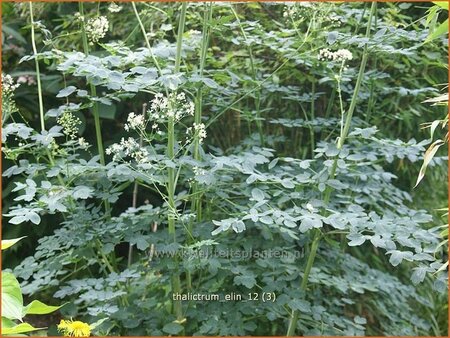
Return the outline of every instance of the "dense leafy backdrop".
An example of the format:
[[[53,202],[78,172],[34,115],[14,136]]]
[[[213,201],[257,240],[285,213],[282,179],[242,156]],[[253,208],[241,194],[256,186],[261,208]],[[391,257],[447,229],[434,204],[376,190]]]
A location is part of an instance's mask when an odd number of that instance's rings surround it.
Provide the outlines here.
[[[14,271],[26,296],[64,305],[60,311],[63,318],[79,318],[89,323],[108,318],[96,327],[95,334],[124,335],[283,335],[294,320],[298,335],[447,335],[447,258],[444,209],[447,203],[445,141],[430,163],[424,180],[414,189],[425,151],[431,143],[429,131],[420,127],[445,115],[448,107],[424,102],[447,92],[447,41],[441,31],[430,39],[447,14],[444,7],[430,3],[379,3],[375,10],[371,3],[188,3],[123,3],[47,3],[24,3],[3,3],[2,63],[3,75],[2,134],[3,156],[3,238],[28,237],[3,254],[3,266]],[[173,290],[205,294],[275,294],[275,301],[181,302],[181,306],[172,300]],[[56,334],[57,316],[37,325],[50,327],[49,334]],[[42,118],[39,107],[38,83],[42,84]],[[435,124],[433,130],[443,138],[446,131]],[[309,272],[306,261],[317,250]],[[29,27],[32,13],[34,33]],[[38,46],[33,53],[31,40]]]

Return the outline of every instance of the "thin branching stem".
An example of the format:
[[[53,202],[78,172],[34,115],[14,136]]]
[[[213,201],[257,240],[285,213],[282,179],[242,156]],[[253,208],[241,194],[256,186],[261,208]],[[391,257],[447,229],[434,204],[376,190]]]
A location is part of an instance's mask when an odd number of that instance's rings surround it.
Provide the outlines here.
[[[257,76],[253,52],[251,47],[248,41],[247,35],[242,24],[238,14],[237,13],[232,4],[231,3],[230,7],[237,21],[242,35],[247,44],[247,48],[249,55],[250,65],[252,73],[253,82],[256,84],[257,82]],[[258,131],[259,136],[261,145],[264,145],[264,136],[261,119],[260,112],[260,105],[261,101],[260,96],[260,89],[256,93],[255,107],[256,109],[256,124]]]
[[[169,234],[173,236],[173,241],[177,243],[177,238],[175,222],[176,213],[172,210],[176,210],[175,201],[175,191],[176,187],[175,174],[175,168],[169,167],[167,169],[167,178],[168,204],[170,210],[168,214],[168,228]],[[180,72],[182,46],[182,41],[185,23],[187,4],[185,1],[181,7],[177,37],[176,54],[174,72],[175,74]],[[175,155],[175,123],[174,118],[172,115],[168,120],[168,131],[167,154],[169,159],[173,160]],[[181,286],[180,275],[178,271],[178,262],[176,263],[176,270],[172,275],[172,292],[175,294],[181,294]],[[173,312],[179,324],[183,322],[183,313],[181,300],[175,299],[173,301]]]
[[[153,53],[145,28],[138,12],[136,6],[134,2],[131,2],[135,15],[137,19],[143,35],[145,41],[151,57],[153,61],[155,66],[158,70],[158,71],[161,76],[161,69],[159,64],[154,54]]]
[[[132,197],[132,209],[136,209],[137,205],[138,191],[139,182],[136,180],[134,183]],[[130,243],[129,246],[128,256],[128,260],[127,265],[129,269],[131,265],[133,257],[133,244]],[[145,115],[147,109],[147,105],[145,102],[142,106],[142,115]],[[142,133],[140,133],[139,141],[139,145],[142,149],[143,145],[143,137]]]
[[[97,102],[93,102],[92,112],[94,119],[98,151],[100,158],[100,163],[105,166],[105,158],[101,128],[98,104]],[[86,56],[89,56],[89,49],[87,36],[85,26],[85,22],[83,19],[81,22],[81,32],[83,45],[83,49]],[[96,97],[97,95],[96,91],[96,87],[90,82],[90,89],[91,97]],[[82,18],[84,18],[84,4],[80,0],[79,5],[79,11]],[[106,203],[106,209],[108,209],[109,214],[109,203]]]
[[[344,126],[338,141],[337,149],[341,150],[343,146],[346,138],[349,132],[352,118],[357,101],[362,81],[364,76],[368,55],[368,45],[366,44],[364,48],[360,67],[350,106],[348,110]],[[321,231],[318,229],[314,229],[313,234],[313,238],[310,251],[304,273],[300,288],[302,292],[306,292],[309,276],[315,260],[322,235]],[[287,336],[291,336],[295,335],[299,316],[299,310],[294,310],[289,321]],[[372,21],[376,8],[376,2],[372,2],[372,4],[366,30],[366,38],[370,38],[370,33]],[[337,166],[338,156],[336,156],[334,160],[330,175],[330,179],[334,178],[335,176]],[[329,202],[331,189],[326,189],[324,201],[326,206]]]
[[[38,94],[39,110],[41,130],[43,131],[47,130],[45,129],[44,112],[43,99],[40,70],[35,38],[35,25],[33,13],[33,6],[32,2],[29,2],[30,15],[31,23],[31,34],[33,54],[34,55],[36,72],[36,77],[38,89]]]
[[[210,25],[212,18],[213,7],[211,2],[205,5],[205,10],[203,20],[203,24],[202,39],[200,51],[199,76],[202,77],[204,73],[204,69],[207,55],[207,50],[209,41]],[[202,194],[199,190],[198,184],[194,183],[192,188],[191,201],[191,210],[196,216],[196,220],[200,221],[202,217]],[[195,102],[195,107],[194,122],[198,125],[202,124],[203,94],[203,86],[200,85],[197,91]],[[200,147],[200,140],[199,133],[195,131],[193,143],[193,156],[195,160],[199,161],[201,160]],[[189,242],[193,242],[193,229],[194,221],[193,219],[188,223],[187,234],[189,238]],[[191,272],[186,272],[186,279],[187,287],[190,291],[192,288],[192,279]]]

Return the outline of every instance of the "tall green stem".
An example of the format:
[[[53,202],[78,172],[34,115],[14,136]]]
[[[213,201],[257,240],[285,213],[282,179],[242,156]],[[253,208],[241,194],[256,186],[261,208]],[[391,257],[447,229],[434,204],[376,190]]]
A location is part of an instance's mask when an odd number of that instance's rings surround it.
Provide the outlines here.
[[[44,111],[43,102],[43,98],[41,81],[39,64],[37,55],[37,51],[35,39],[34,21],[32,1],[29,4],[30,11],[31,29],[32,46],[35,59],[36,77],[38,89],[39,112],[40,116],[41,131],[45,131]],[[55,165],[54,159],[51,152],[48,148],[46,151],[47,156],[52,167],[56,166]],[[57,178],[61,186],[67,186],[59,173]]]
[[[95,128],[98,151],[100,158],[100,163],[105,167],[105,159],[100,120],[98,107],[98,103],[94,101],[92,112],[94,119]],[[80,14],[83,19],[81,22],[81,31],[84,54],[89,57],[89,50],[87,36],[85,28],[84,13],[84,4],[80,0],[79,5],[79,10]],[[108,200],[104,200],[105,215],[109,218],[111,215],[111,209],[110,204]],[[117,266],[116,257],[113,251],[109,256],[114,266],[117,271]],[[95,86],[92,84],[90,84],[90,91],[91,97],[96,97],[97,95]],[[108,260],[108,257],[105,256],[104,259],[105,263],[112,272],[114,269]],[[102,250],[101,246],[103,246],[99,240],[100,250]]]
[[[358,97],[364,74],[368,58],[368,45],[366,44],[364,48],[360,67],[358,75],[353,94],[347,114],[343,130],[342,131],[338,142],[337,147],[340,150],[343,146],[348,135],[351,124],[352,117],[356,106]],[[371,25],[373,16],[376,10],[376,2],[372,2],[371,10],[370,12],[368,24],[366,31],[366,37],[368,38],[370,34]],[[333,179],[335,175],[337,167],[338,156],[336,156],[334,160],[332,168],[330,174],[330,178]],[[328,203],[330,198],[331,189],[329,185],[325,193],[325,202]]]
[[[261,146],[264,146],[264,136],[261,119],[260,112],[260,105],[261,101],[260,96],[260,91],[256,91],[256,96],[255,106],[256,112],[256,123],[260,139]],[[253,52],[250,44],[247,44],[247,48],[248,50],[250,63],[252,74],[253,82],[257,84],[257,76],[254,59]],[[239,17],[232,4],[231,9],[239,25],[241,33],[246,43],[248,42],[247,35],[242,25]]]
[[[205,10],[203,24],[202,41],[200,53],[200,60],[199,75],[203,76],[209,38],[209,24],[212,19],[212,3],[209,3],[209,7],[208,10]],[[200,86],[197,91],[196,104],[196,108],[194,117],[194,121],[196,124],[200,124],[202,119],[202,110],[203,92],[203,88],[204,87]],[[197,184],[194,184],[193,189],[192,210],[196,212],[197,216],[197,220],[200,220],[201,210],[201,196],[197,194],[198,190]],[[200,142],[199,135],[195,133],[194,138],[194,146],[193,155],[195,160],[201,160],[200,149]],[[189,223],[189,233],[193,234],[192,233],[192,222]]]
[[[300,288],[302,291],[306,291],[309,275],[311,270],[315,259],[321,235],[320,234],[320,230],[314,229],[313,239],[310,251],[303,276],[302,282]],[[299,312],[300,311],[296,310],[292,312],[288,327],[287,336],[294,336],[299,316]]]
[[[343,147],[344,143],[350,129],[351,121],[357,101],[361,85],[363,79],[368,56],[368,45],[366,44],[364,48],[360,67],[351,102],[347,114],[344,127],[341,133],[338,143],[337,148],[340,149]],[[312,245],[311,243],[311,248],[300,288],[303,292],[306,291],[309,277],[317,252],[320,241],[321,235],[319,228],[314,230]],[[296,330],[299,314],[299,310],[293,311],[288,325],[287,336],[293,336]],[[372,2],[372,4],[367,25],[365,37],[369,39],[373,16],[376,10],[377,2]],[[330,175],[330,180],[335,177],[337,165],[338,157],[337,155],[334,160]],[[331,191],[331,189],[326,189],[324,201],[326,206],[329,202]]]
[[[175,191],[175,169],[170,167],[168,169],[168,201],[170,210],[168,219],[169,223],[169,233],[174,235],[174,241],[176,241],[175,224],[175,197],[174,199]],[[177,37],[176,56],[175,62],[174,73],[178,73],[180,71],[181,59],[182,41],[182,37],[184,30],[185,19],[186,13],[187,3],[183,2],[181,10]],[[168,135],[167,154],[169,159],[173,160],[175,151],[175,138],[174,121],[174,117],[169,117],[168,122]]]
[[[209,25],[212,19],[212,4],[211,2],[207,5],[205,3],[205,9],[203,21],[202,42],[200,52],[200,59],[199,76],[203,76],[207,53],[207,49],[209,40],[209,35],[210,29]],[[192,189],[191,211],[195,213],[197,222],[201,220],[202,210],[202,195],[199,191],[198,183],[194,183]],[[194,123],[198,125],[202,122],[202,117],[203,86],[200,86],[197,91],[194,119]],[[197,132],[194,136],[194,145],[193,156],[195,160],[199,161],[201,160],[200,147],[200,139]],[[186,275],[187,288],[190,290],[192,287],[192,277],[190,272],[188,271]],[[191,220],[188,225],[188,229],[189,237],[192,238],[194,220]],[[206,6],[209,8],[206,10]]]
[[[44,131],[45,129],[44,113],[43,100],[41,82],[39,62],[38,60],[36,44],[35,39],[35,30],[34,26],[35,26],[33,14],[33,7],[32,2],[29,2],[30,15],[31,23],[31,31],[32,47],[35,61],[36,75],[38,90],[38,94],[39,108],[40,118],[41,130]]]
[[[169,208],[168,219],[168,231],[175,243],[177,240],[176,236],[175,217],[176,210],[175,207],[175,172],[174,168],[167,168],[167,200]],[[178,73],[180,69],[181,59],[182,35],[184,30],[184,26],[186,13],[187,3],[184,2],[181,10],[178,30],[175,67],[174,72]],[[158,61],[154,55],[144,26],[134,2],[131,2],[132,6],[148,49],[155,66],[157,68],[160,75],[162,74]],[[174,120],[173,117],[168,119],[168,127],[167,156],[171,159],[173,159],[175,155],[175,139]],[[172,294],[181,294],[181,285],[180,276],[178,270],[177,256],[175,259],[176,271],[172,274],[171,279]],[[173,313],[176,317],[178,323],[183,323],[183,313],[181,300],[173,299]]]
[[[176,208],[175,203],[175,191],[176,187],[175,180],[175,169],[171,167],[167,168],[168,180],[167,188],[168,192],[168,203],[169,207],[168,220],[168,228],[169,234],[173,236],[173,241],[176,242],[175,213]],[[176,55],[174,73],[180,72],[182,44],[182,38],[184,30],[185,20],[186,15],[187,3],[183,2],[180,15],[177,38]],[[173,160],[175,153],[175,134],[174,117],[169,117],[168,124],[168,131],[167,154],[169,159]],[[181,300],[173,299],[173,313],[175,314],[176,318],[180,324],[183,320],[183,314]],[[172,276],[172,290],[173,294],[181,294],[181,285],[179,272],[176,270]]]
[[[94,102],[92,110],[92,113],[94,117],[96,136],[98,151],[100,158],[100,163],[105,166],[105,159],[103,143],[101,131],[100,117],[99,114],[98,103]],[[84,52],[86,56],[89,56],[89,49],[86,31],[85,29],[84,12],[84,7],[83,2],[79,2],[79,10],[80,14],[83,19],[81,22],[81,32]],[[97,97],[96,88],[91,82],[90,87],[91,97]],[[109,212],[109,203],[107,208]]]
[[[133,191],[132,196],[132,207],[134,210],[137,206],[138,188],[138,182],[137,179],[134,183]],[[130,243],[129,245],[128,258],[127,267],[130,268],[133,258],[133,244]],[[145,116],[145,114],[147,110],[147,105],[145,102],[142,106],[142,116]],[[142,149],[143,145],[143,136],[141,133],[139,140],[139,145]]]
[[[153,53],[145,28],[138,12],[136,6],[134,2],[131,2],[134,12],[139,24],[139,28],[140,27],[143,34],[143,36],[150,54],[155,66],[158,70],[160,75],[161,75],[161,69],[157,60],[154,54]]]
[[[310,118],[312,122],[315,118],[315,79],[313,78],[311,86],[312,87],[310,113]],[[309,130],[310,132],[311,151],[311,155],[312,157],[314,156],[315,144],[315,139],[314,128],[311,123]]]
[[[209,10],[204,12],[204,16],[202,37],[202,41],[200,53],[200,61],[199,74],[201,78],[203,76],[209,38],[209,24],[212,19],[212,3],[209,3]],[[194,118],[194,122],[198,124],[201,123],[202,111],[202,101],[203,93],[202,86],[200,86],[197,92],[196,105],[195,115]],[[200,160],[200,154],[199,152],[200,144],[198,135],[195,135],[194,144],[194,157],[196,160]]]

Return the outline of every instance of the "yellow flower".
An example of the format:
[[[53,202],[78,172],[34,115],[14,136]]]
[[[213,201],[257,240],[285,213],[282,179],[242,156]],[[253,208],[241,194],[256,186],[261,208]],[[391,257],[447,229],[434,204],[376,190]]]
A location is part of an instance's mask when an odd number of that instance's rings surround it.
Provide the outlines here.
[[[61,320],[60,324],[57,326],[58,330],[64,334],[64,336],[75,337],[89,337],[91,333],[91,327],[90,325],[80,321],[65,320]]]

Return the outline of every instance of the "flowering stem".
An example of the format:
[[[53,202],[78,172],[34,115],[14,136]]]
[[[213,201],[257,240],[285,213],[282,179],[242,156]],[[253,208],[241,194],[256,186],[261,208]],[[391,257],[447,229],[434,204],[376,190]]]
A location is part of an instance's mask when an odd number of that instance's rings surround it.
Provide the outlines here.
[[[209,28],[209,24],[212,19],[212,3],[209,3],[209,10],[204,12],[204,17],[202,37],[202,42],[200,54],[200,65],[199,74],[202,78],[204,71],[204,67],[206,59],[209,36],[210,31]],[[200,124],[202,115],[202,97],[203,95],[202,86],[200,86],[197,93],[196,106],[195,114],[194,119],[196,124]],[[194,136],[194,158],[199,161],[201,158],[199,151],[200,142],[198,132]]]
[[[101,129],[100,119],[98,107],[98,103],[94,102],[92,109],[92,113],[94,117],[96,136],[98,151],[100,158],[100,162],[104,167],[105,163],[105,157]],[[89,50],[87,36],[85,28],[84,13],[84,7],[83,2],[79,1],[79,11],[82,18],[81,23],[81,31],[84,53],[87,57],[89,54]],[[90,87],[91,97],[97,97],[96,88],[91,82]],[[105,200],[105,213],[110,216],[110,206],[109,201]]]
[[[340,150],[343,146],[349,131],[350,126],[353,113],[356,106],[356,103],[364,74],[368,56],[368,45],[366,44],[364,48],[360,67],[352,98],[346,119],[345,124],[340,136],[337,147]],[[317,251],[322,235],[319,229],[314,229],[313,238],[310,251],[300,287],[301,291],[306,292],[309,276],[316,257]],[[296,330],[299,314],[299,310],[293,311],[288,325],[287,336],[293,336]],[[371,10],[369,16],[365,37],[370,38],[370,33],[372,21],[376,8],[377,2],[372,2]],[[336,171],[338,156],[336,156],[334,160],[330,175],[330,179],[334,179]],[[326,206],[329,202],[331,190],[327,188],[324,200]]]
[[[175,181],[176,181],[174,168],[167,168],[167,201],[169,209],[168,216],[168,233],[173,236],[174,243],[176,241],[175,214]],[[178,73],[180,68],[181,60],[182,35],[184,30],[184,26],[186,13],[187,4],[185,1],[182,6],[180,17],[180,23],[178,29],[175,69],[174,72]],[[135,3],[131,2],[135,15],[137,19],[150,54],[155,66],[158,70],[158,71],[161,76],[161,69],[157,60],[153,53],[146,31],[138,12]],[[167,156],[171,159],[173,159],[175,155],[174,144],[175,146],[174,117],[169,117],[168,122]],[[172,274],[171,278],[172,294],[181,293],[181,285],[179,272],[176,271]],[[182,307],[181,300],[173,300],[173,311],[179,323],[182,323],[183,319]],[[176,270],[178,270],[178,266],[177,257],[175,257]]]
[[[175,190],[176,186],[175,181],[175,169],[170,167],[167,168],[168,180],[167,188],[168,192],[168,204],[169,208],[168,217],[168,228],[169,234],[173,236],[173,241],[176,242],[175,212],[176,208],[175,203]],[[174,71],[175,74],[180,72],[182,44],[182,36],[184,31],[187,3],[183,2],[180,15],[177,38],[176,57]],[[168,120],[168,132],[167,155],[170,160],[173,160],[175,155],[175,137],[174,116],[170,116]],[[178,264],[176,261],[176,270],[172,276],[172,294],[181,294],[181,285],[180,276],[178,271]],[[173,312],[178,322],[182,324],[183,318],[183,313],[181,300],[173,300]]]
[[[363,54],[359,71],[357,79],[350,104],[347,114],[345,122],[337,145],[337,149],[341,150],[343,146],[348,135],[351,124],[352,117],[356,106],[360,89],[364,75],[366,65],[368,57],[368,46],[369,45],[365,44]],[[366,38],[370,38],[370,32],[372,20],[374,14],[376,10],[376,2],[372,2],[372,4],[368,22],[368,25],[366,29]],[[333,162],[332,168],[330,174],[330,179],[334,179],[336,172],[337,166],[338,156],[336,156]],[[331,192],[331,188],[332,187],[328,186],[325,192],[325,204],[329,203]],[[341,106],[341,114],[343,114],[342,105]]]
[[[92,111],[94,118],[96,134],[97,143],[100,159],[101,165],[105,165],[104,149],[102,140],[100,120],[98,108],[98,103],[94,102]],[[84,7],[83,2],[79,1],[79,11],[82,18],[81,23],[81,29],[83,45],[84,52],[87,57],[89,54],[89,50],[86,31],[85,29],[84,12]],[[91,82],[90,86],[91,96],[97,97],[96,88]]]
[[[39,108],[40,118],[41,130],[43,131],[45,130],[44,113],[43,100],[41,83],[40,72],[39,62],[38,60],[36,44],[35,39],[35,31],[34,27],[35,25],[33,15],[33,6],[31,1],[30,0],[29,4],[31,24],[31,31],[32,47],[35,60],[36,76],[37,79],[38,93]]]
[[[207,50],[210,30],[209,24],[212,19],[212,4],[211,2],[207,5],[205,3],[205,9],[203,23],[202,39],[200,53],[200,59],[199,76],[202,77],[204,72],[204,68],[207,54]],[[199,190],[198,184],[194,182],[192,189],[191,211],[195,213],[197,221],[201,220],[202,194]],[[201,124],[202,116],[203,87],[203,85],[198,88],[195,105],[194,122],[197,126]],[[200,139],[199,132],[194,132],[194,145],[193,156],[195,160],[199,161],[201,160],[200,147]],[[192,277],[189,271],[186,274],[187,289],[191,290],[192,286]],[[195,220],[191,220],[188,224],[188,235],[190,239],[192,243],[193,224]],[[208,10],[206,10],[206,6],[208,6]]]
[[[202,39],[202,43],[200,53],[200,63],[199,74],[202,78],[204,71],[204,67],[206,59],[210,30],[209,29],[209,23],[212,19],[212,3],[209,3],[209,9],[204,14],[203,26]],[[202,117],[202,109],[203,93],[202,86],[200,86],[197,92],[195,113],[194,118],[194,122],[198,125],[200,125]],[[195,211],[197,216],[197,220],[200,220],[201,216],[201,194],[198,194],[198,185],[194,183],[193,190],[192,211]],[[193,155],[195,160],[201,160],[200,149],[200,137],[198,132],[194,132],[194,148]],[[192,227],[193,225],[191,221],[189,224],[189,231],[192,235]]]
[[[132,196],[132,207],[134,210],[137,206],[138,186],[138,182],[137,179],[134,183],[133,191]],[[129,243],[128,259],[127,266],[129,269],[132,263],[133,253],[133,244]],[[147,105],[145,102],[142,106],[142,116],[146,116],[145,115],[147,109]],[[139,143],[140,148],[144,147],[143,146],[143,136],[140,132]]]
[[[175,169],[168,167],[168,199],[169,207],[171,211],[169,214],[169,233],[174,235],[174,241],[176,241],[175,230],[175,225],[174,212],[172,212],[175,208],[174,196],[175,194]],[[178,73],[180,69],[181,59],[182,36],[184,29],[185,18],[186,12],[187,3],[185,1],[182,5],[178,30],[177,40],[176,55],[174,72]],[[170,116],[168,120],[168,135],[167,154],[170,160],[173,160],[175,152],[175,140],[174,121],[174,117]]]
[[[100,162],[104,167],[105,161],[103,144],[101,132],[101,128],[98,107],[97,101],[93,103],[92,113],[94,117],[96,136],[98,151],[100,158]],[[79,1],[79,10],[80,14],[83,19],[81,22],[81,32],[84,52],[87,58],[89,51],[87,37],[85,28],[84,13],[84,7],[83,2]],[[102,252],[102,245],[100,241],[98,241],[100,246],[99,251],[103,256],[103,260],[105,264],[112,273],[115,269],[111,264],[106,256]],[[105,214],[109,219],[111,212],[109,200],[105,200]],[[97,97],[95,85],[91,84],[90,83],[90,91],[92,97]],[[114,252],[110,254],[112,263],[116,266],[116,258]]]

